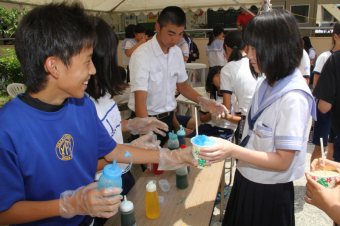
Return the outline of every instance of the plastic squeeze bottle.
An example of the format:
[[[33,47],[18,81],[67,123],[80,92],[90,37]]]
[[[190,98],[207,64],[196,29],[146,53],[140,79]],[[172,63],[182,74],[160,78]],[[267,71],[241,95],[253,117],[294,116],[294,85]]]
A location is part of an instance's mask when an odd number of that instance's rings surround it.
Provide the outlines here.
[[[187,147],[185,144],[181,144],[183,145],[180,145],[180,149],[183,149]],[[189,174],[190,170],[190,166],[187,167],[187,171]]]
[[[185,135],[186,135],[185,130],[184,130],[182,125],[180,125],[180,130],[177,131],[178,141],[179,139],[179,145],[182,146],[180,145],[185,144],[186,146]]]
[[[122,173],[122,169],[118,166],[116,164],[116,160],[113,161],[113,163],[105,166],[103,172],[98,181],[97,188],[97,189],[112,188],[122,188],[122,181],[121,177],[122,175],[130,170],[132,165],[132,157],[128,151],[127,150],[124,156],[127,158],[129,155],[131,158],[131,162],[129,166]],[[119,195],[117,194],[115,195],[111,195],[114,196]]]
[[[160,205],[157,190],[156,184],[152,181],[149,181],[147,185],[146,186],[146,196],[145,200],[146,216],[150,219],[155,219],[159,217],[161,212],[160,211]]]
[[[168,148],[170,150],[178,150],[180,146],[179,144],[179,140],[177,139],[177,135],[173,132],[171,133],[170,131],[169,135]]]
[[[124,196],[124,200],[121,204],[120,206],[121,218],[121,226],[136,226],[136,224],[133,212],[134,208],[134,206],[132,202],[127,200],[126,196]]]
[[[188,172],[187,167],[182,167],[184,168],[180,168],[176,170],[176,185],[178,189],[186,189],[188,186]]]

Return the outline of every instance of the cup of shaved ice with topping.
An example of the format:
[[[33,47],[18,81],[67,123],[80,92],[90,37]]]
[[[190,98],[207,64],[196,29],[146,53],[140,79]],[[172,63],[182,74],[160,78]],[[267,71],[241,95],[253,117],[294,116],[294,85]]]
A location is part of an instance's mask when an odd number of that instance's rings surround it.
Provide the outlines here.
[[[198,168],[205,169],[203,168],[208,168],[211,166],[202,165],[205,163],[209,161],[198,158],[199,153],[202,147],[209,147],[214,145],[217,143],[216,140],[205,135],[199,135],[192,138],[191,137],[192,148],[192,152],[193,156],[199,163],[200,164],[196,167]]]
[[[327,188],[330,189],[334,188],[336,184],[336,177],[339,176],[339,172],[334,171],[330,171],[316,170],[318,171],[314,171],[310,172],[310,175],[313,180]]]

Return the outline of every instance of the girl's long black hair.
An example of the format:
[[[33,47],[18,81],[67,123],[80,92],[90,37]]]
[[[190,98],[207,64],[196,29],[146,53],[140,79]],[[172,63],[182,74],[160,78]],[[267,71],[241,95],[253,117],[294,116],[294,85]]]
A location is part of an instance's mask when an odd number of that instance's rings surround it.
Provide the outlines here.
[[[117,45],[118,41],[115,33],[111,27],[103,20],[98,18],[93,18],[93,24],[95,27],[98,39],[98,42],[93,51],[92,60],[96,69],[96,74],[90,77],[86,91],[88,94],[96,100],[108,93],[111,95],[111,98],[116,95],[119,95],[123,93],[124,88],[122,88],[124,82],[121,77],[117,62]]]
[[[334,36],[335,34],[340,36],[340,23],[339,21],[335,23],[333,30],[332,38],[333,48],[334,48],[336,43],[335,42]]]
[[[216,100],[216,92],[218,91],[216,86],[213,83],[213,79],[216,74],[219,74],[222,68],[222,66],[214,66],[209,69],[209,71],[206,82],[205,86],[206,92],[210,94],[210,99],[212,99]]]
[[[223,32],[224,32],[224,29],[222,27],[218,26],[214,26],[213,31],[211,34],[210,32],[209,41],[207,45],[210,46],[213,41],[214,41],[215,37],[219,35]]]
[[[309,53],[309,49],[312,48],[313,48],[309,37],[308,36],[304,36],[302,39],[304,40],[304,49],[305,49],[307,53]]]

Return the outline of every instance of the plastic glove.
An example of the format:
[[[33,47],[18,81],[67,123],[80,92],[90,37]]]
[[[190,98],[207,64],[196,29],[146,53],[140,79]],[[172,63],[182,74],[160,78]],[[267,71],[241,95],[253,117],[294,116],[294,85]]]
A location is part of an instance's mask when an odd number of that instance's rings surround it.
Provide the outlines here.
[[[158,140],[156,135],[154,136],[153,132],[149,132],[148,134],[144,135],[133,141],[132,141],[130,145],[136,147],[142,148],[145,149],[154,150],[158,150],[159,144],[160,146],[160,141]]]
[[[224,118],[228,111],[228,109],[223,105],[211,99],[204,97],[200,96],[202,97],[198,97],[198,99],[199,105],[207,110],[212,114],[216,116],[217,119],[222,118]]]
[[[61,217],[66,218],[70,218],[76,215],[89,215],[93,217],[103,217],[108,218],[116,214],[120,205],[122,197],[121,195],[117,195],[123,192],[121,188],[96,189],[98,183],[92,183],[86,186],[83,186],[74,191],[70,190],[61,193],[59,203],[59,212]],[[110,197],[103,197],[106,196],[110,196],[115,194],[117,196]]]
[[[135,117],[137,118],[129,119],[127,125],[126,124],[127,129],[129,129],[131,134],[135,135],[140,134],[145,134],[151,131],[153,131],[163,136],[166,136],[166,133],[163,132],[158,129],[161,129],[165,131],[168,131],[168,126],[164,123],[160,121],[155,118],[151,117],[145,118],[141,118]]]
[[[192,157],[192,152],[191,154],[192,146],[190,146],[183,149],[175,150],[170,151],[169,149],[161,148],[160,149],[160,157],[159,161],[158,170],[174,170],[191,165],[198,166],[198,161]]]
[[[152,150],[158,150],[159,148],[160,142],[161,141],[157,140],[157,136],[152,132],[147,133],[149,134],[144,135],[133,141],[132,141],[130,145],[136,147]],[[148,164],[143,164],[145,168],[146,168],[151,171],[151,165],[150,163]]]

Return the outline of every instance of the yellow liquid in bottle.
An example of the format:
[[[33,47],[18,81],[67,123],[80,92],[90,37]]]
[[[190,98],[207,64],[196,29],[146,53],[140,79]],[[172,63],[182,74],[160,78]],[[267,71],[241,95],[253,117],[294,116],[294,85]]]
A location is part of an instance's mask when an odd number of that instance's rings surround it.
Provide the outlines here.
[[[146,214],[149,219],[155,219],[159,217],[161,213],[160,209],[160,205],[158,197],[158,195],[157,191],[151,192],[146,191],[145,208],[146,206]]]

